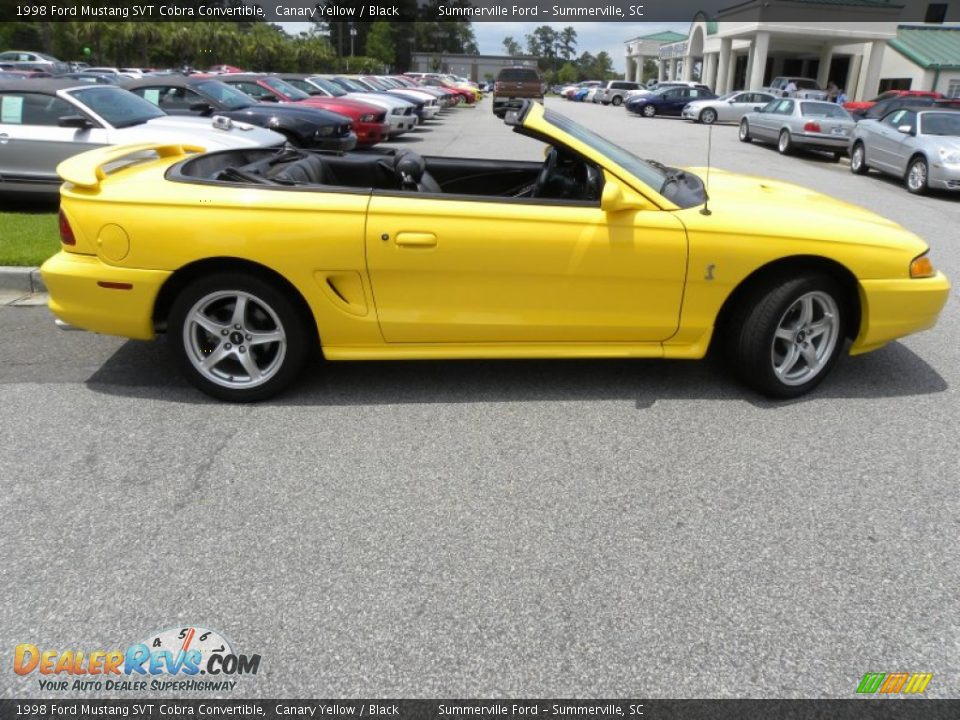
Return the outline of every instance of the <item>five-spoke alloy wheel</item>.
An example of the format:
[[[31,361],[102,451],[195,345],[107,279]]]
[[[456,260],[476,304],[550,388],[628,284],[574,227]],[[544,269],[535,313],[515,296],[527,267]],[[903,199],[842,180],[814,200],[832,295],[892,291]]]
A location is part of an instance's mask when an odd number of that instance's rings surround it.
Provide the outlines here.
[[[181,292],[171,308],[169,328],[171,342],[181,366],[192,383],[214,397],[237,402],[258,401],[274,395],[289,383],[302,367],[306,349],[303,325],[295,309],[284,292],[256,277],[243,275],[219,275],[195,281]]]
[[[797,397],[808,392],[821,382],[838,358],[843,342],[846,317],[842,293],[834,279],[823,275],[812,275],[805,277],[770,280],[742,298],[726,327],[726,354],[734,370],[746,384],[767,395],[779,398]]]
[[[912,160],[909,165],[905,177],[905,184],[908,191],[914,194],[923,194],[927,192],[928,186],[928,166],[926,160],[922,157],[917,157]]]

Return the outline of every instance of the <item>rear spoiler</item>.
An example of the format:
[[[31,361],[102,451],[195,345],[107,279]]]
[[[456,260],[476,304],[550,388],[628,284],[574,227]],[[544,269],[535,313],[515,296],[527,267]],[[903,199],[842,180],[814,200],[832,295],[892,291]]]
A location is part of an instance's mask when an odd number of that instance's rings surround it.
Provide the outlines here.
[[[184,156],[189,153],[204,152],[205,148],[190,145],[141,143],[116,146],[108,146],[81,153],[62,162],[56,168],[58,175],[65,181],[84,188],[98,189],[102,180],[106,178],[107,174],[105,167],[128,156],[146,152],[154,152],[159,158]]]

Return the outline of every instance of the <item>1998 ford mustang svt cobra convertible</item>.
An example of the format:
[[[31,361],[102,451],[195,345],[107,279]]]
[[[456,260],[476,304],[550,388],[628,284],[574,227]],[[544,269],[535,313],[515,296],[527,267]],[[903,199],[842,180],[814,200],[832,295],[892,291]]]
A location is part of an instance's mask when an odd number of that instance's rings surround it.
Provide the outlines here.
[[[926,243],[905,229],[872,213],[790,184],[712,171],[708,199],[700,172],[643,160],[539,104],[526,102],[505,116],[513,130],[549,145],[543,163],[426,157],[409,152],[326,154],[296,150],[246,149],[197,154],[190,147],[142,145],[94,150],[60,164],[62,250],[42,267],[52,311],[63,324],[143,340],[164,331],[189,380],[212,396],[233,401],[257,401],[277,393],[297,375],[314,345],[330,360],[575,357],[700,358],[717,342],[742,380],[762,393],[781,398],[800,396],[821,382],[850,338],[854,356],[933,325],[948,296],[949,282],[931,264]]]

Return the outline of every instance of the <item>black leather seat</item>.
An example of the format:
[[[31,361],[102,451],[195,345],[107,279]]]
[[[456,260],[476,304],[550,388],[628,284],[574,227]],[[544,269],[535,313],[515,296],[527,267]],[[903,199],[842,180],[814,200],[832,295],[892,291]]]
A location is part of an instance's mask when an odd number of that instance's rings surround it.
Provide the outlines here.
[[[267,175],[274,181],[282,184],[301,185],[331,185],[337,183],[331,171],[320,157],[311,153],[299,160],[280,166],[276,173]]]

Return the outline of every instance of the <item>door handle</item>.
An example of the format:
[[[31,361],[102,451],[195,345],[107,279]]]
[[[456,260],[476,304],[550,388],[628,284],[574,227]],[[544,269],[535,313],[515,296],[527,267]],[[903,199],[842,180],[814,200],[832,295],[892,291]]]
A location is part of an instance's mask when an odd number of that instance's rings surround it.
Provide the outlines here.
[[[435,234],[426,232],[402,232],[397,234],[395,239],[396,245],[404,247],[435,247],[437,244],[437,238]]]

